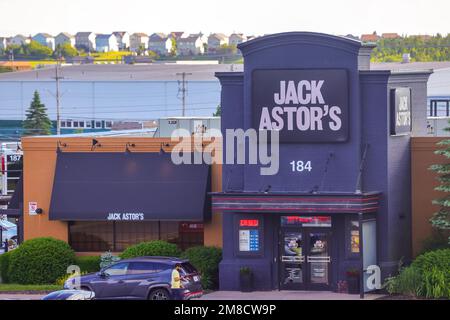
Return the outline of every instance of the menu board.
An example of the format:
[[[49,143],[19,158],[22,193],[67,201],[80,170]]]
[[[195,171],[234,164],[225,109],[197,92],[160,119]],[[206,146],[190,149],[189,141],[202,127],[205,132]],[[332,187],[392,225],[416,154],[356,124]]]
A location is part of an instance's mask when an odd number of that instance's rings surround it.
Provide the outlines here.
[[[257,229],[240,229],[239,232],[239,251],[244,252],[250,252],[259,251],[259,230]]]

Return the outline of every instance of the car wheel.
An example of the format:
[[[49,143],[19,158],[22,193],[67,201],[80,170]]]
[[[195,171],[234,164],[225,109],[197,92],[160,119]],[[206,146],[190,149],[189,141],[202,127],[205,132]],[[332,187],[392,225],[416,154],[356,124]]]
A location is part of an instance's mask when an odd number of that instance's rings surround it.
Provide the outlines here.
[[[165,289],[155,289],[151,291],[148,298],[150,299],[148,300],[169,300],[170,298],[168,291]]]

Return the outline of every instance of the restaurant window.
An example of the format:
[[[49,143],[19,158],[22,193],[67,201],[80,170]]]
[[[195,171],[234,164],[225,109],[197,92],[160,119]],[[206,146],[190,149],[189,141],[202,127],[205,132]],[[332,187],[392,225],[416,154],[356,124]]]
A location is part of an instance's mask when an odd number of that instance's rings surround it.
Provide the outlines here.
[[[75,251],[81,252],[98,251],[122,251],[132,245],[143,242],[155,240],[163,240],[177,245],[180,249],[184,250],[190,247],[203,245],[203,224],[196,222],[160,221],[147,221],[141,222],[123,221],[93,222],[78,221],[69,223],[69,243]]]
[[[347,256],[351,257],[353,256],[355,257],[359,255],[360,251],[360,240],[359,227],[359,223],[358,219],[348,219],[347,222],[346,234],[346,238]]]

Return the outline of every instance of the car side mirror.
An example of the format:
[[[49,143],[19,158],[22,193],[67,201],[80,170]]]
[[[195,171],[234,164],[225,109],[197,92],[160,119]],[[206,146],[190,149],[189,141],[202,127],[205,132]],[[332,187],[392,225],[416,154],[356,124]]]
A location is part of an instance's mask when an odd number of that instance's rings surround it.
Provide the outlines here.
[[[104,271],[100,271],[99,274],[100,277],[102,278],[106,278],[108,274]]]

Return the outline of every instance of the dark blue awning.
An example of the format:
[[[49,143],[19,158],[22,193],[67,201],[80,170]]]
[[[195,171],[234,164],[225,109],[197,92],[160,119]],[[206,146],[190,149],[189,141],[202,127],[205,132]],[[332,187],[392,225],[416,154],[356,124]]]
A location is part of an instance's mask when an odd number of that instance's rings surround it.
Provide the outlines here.
[[[148,153],[120,153],[98,152],[82,153],[58,152],[49,216],[50,220],[82,221],[87,220],[118,220],[123,221],[162,220],[203,221],[210,218],[210,202],[208,196],[210,189],[210,166],[205,164],[188,164],[176,165],[172,163],[170,154]]]

